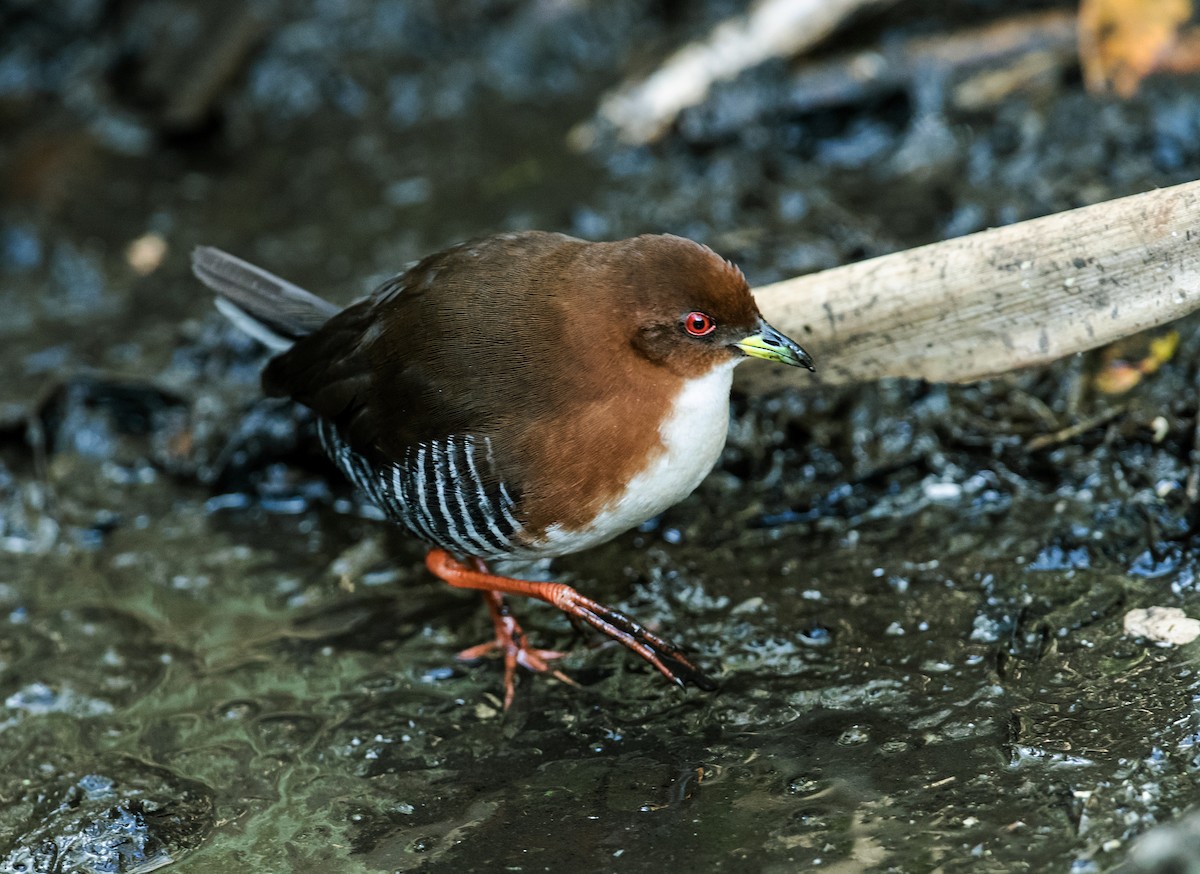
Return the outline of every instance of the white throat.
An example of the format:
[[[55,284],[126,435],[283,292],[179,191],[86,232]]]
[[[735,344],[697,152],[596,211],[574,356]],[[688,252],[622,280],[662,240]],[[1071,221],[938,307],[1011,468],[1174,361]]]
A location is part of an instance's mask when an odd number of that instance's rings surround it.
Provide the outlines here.
[[[544,543],[551,555],[564,555],[600,544],[660,513],[690,494],[711,470],[719,458],[727,437],[730,392],[733,369],[739,359],[715,367],[705,375],[687,380],[659,429],[662,450],[631,479],[623,493],[602,510],[586,529],[573,532],[554,525],[546,531]]]
[[[727,438],[731,381],[736,360],[717,367],[703,376],[694,378],[685,383],[669,414],[659,428],[664,451],[633,479],[622,500],[631,499],[637,494],[644,495],[648,511],[634,525],[662,511],[690,494],[711,470],[719,458]]]

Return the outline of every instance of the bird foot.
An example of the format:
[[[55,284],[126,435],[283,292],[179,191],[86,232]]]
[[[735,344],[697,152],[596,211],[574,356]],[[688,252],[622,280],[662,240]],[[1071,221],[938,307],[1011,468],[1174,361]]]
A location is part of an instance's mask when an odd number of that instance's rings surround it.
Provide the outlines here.
[[[565,654],[557,651],[530,647],[525,633],[511,612],[502,595],[498,592],[484,591],[483,596],[491,617],[495,631],[495,639],[461,650],[456,657],[462,661],[474,661],[498,651],[502,654],[505,668],[504,685],[504,709],[508,711],[514,699],[515,670],[518,665],[536,673],[546,673],[569,685],[578,687],[577,683],[561,671],[551,666],[549,662],[562,658]]]
[[[484,591],[496,631],[496,640],[464,651],[459,657],[475,658],[497,649],[504,653],[506,669],[505,686],[505,708],[511,703],[515,665],[521,664],[535,671],[546,672],[573,685],[577,685],[559,671],[550,669],[546,662],[562,655],[557,652],[533,649],[527,646],[524,633],[508,612],[502,598],[504,594],[532,597],[548,602],[564,612],[574,621],[585,623],[639,655],[671,682],[682,688],[690,683],[705,691],[713,691],[717,684],[699,669],[678,646],[659,636],[624,614],[583,596],[573,588],[559,583],[530,581],[493,575],[480,560],[473,569],[441,549],[433,549],[427,554],[426,565],[433,574],[452,586]]]
[[[657,635],[628,616],[580,594],[572,588],[561,584],[548,584],[558,586],[559,590],[550,602],[564,612],[574,621],[578,620],[589,625],[637,654],[654,667],[667,679],[682,689],[689,683],[705,691],[714,691],[718,685],[690,660],[681,648],[670,641]]]

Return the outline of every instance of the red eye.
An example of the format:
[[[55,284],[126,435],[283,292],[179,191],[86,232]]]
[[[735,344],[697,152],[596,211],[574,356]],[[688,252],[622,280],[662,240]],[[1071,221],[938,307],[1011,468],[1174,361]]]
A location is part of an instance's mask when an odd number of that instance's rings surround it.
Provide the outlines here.
[[[716,324],[709,316],[702,312],[694,311],[687,314],[684,318],[684,329],[691,335],[697,337],[703,337],[715,330]]]

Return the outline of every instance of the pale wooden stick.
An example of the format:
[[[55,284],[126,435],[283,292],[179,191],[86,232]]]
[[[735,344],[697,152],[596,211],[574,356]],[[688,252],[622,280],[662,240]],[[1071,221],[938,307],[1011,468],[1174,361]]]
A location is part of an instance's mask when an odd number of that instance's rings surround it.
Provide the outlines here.
[[[598,115],[614,127],[623,143],[643,144],[656,140],[673,122],[682,110],[702,102],[714,83],[731,77],[770,58],[793,56],[820,42],[848,17],[864,8],[896,0],[758,0],[748,13],[724,20],[702,40],[688,45],[676,52],[646,79],[626,83],[604,98]],[[569,135],[570,144],[580,150],[591,147],[596,135],[593,123],[584,123]]]
[[[1055,360],[1179,318],[1200,307],[1200,182],[1190,182],[909,250],[758,288],[755,293],[767,321],[802,344],[816,359],[818,381],[831,384],[861,382],[892,376],[961,383]],[[751,390],[812,383],[812,377],[782,368],[739,368],[740,385]]]

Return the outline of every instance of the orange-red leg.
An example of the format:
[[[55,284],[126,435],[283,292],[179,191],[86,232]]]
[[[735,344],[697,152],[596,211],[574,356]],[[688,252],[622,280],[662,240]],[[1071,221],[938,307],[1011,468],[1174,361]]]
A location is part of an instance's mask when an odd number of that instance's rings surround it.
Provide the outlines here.
[[[477,657],[495,649],[503,650],[506,662],[505,707],[512,701],[512,675],[517,663],[538,671],[547,671],[546,660],[560,654],[529,648],[520,626],[508,615],[502,599],[503,595],[518,595],[540,599],[560,609],[574,620],[582,621],[641,656],[669,680],[682,688],[689,682],[708,692],[717,686],[677,646],[658,636],[623,614],[585,597],[572,588],[561,583],[529,581],[490,574],[482,562],[473,569],[441,549],[431,549],[426,558],[426,565],[433,574],[452,586],[484,591],[497,633],[496,640],[465,651],[462,656]],[[560,672],[554,670],[553,675],[563,678]]]
[[[494,639],[460,651],[457,656],[460,660],[473,661],[497,650],[502,653],[504,661],[504,710],[510,709],[514,696],[515,669],[517,665],[538,673],[548,673],[561,681],[571,685],[578,685],[561,671],[550,666],[549,662],[565,655],[560,652],[530,647],[525,633],[511,613],[500,592],[484,591],[483,598],[491,616],[495,633]]]

